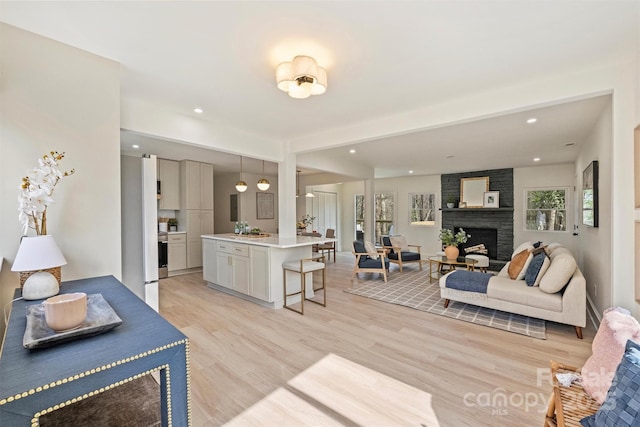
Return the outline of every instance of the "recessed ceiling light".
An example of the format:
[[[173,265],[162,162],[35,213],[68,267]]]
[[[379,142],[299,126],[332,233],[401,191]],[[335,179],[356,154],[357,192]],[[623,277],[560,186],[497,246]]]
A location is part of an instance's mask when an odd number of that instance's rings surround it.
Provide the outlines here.
[[[353,154],[356,153],[356,150],[354,149],[351,149],[350,148],[349,153]]]
[[[535,162],[539,162],[541,159],[538,157],[537,157],[532,160]]]
[[[194,108],[193,112],[194,110],[194,112],[199,114],[203,113],[203,109],[199,108]]]
[[[131,146],[133,147],[131,148],[138,149],[140,148],[139,145],[135,144]]]
[[[530,124],[536,123],[537,122],[537,118],[532,117],[532,118],[527,119],[527,123]]]
[[[409,170],[408,172],[409,174],[413,174],[415,172],[413,170]]]

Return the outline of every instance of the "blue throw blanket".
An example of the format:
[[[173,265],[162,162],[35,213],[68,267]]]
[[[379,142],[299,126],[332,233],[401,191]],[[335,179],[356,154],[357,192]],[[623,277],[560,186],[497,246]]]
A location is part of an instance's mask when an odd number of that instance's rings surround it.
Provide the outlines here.
[[[486,293],[489,280],[492,276],[491,274],[473,271],[457,270],[448,275],[446,278],[446,287],[452,289],[471,292]]]

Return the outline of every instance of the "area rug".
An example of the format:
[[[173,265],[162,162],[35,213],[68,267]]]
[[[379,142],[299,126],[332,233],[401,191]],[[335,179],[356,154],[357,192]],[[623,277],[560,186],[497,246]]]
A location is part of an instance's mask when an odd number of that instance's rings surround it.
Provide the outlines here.
[[[459,302],[451,301],[448,308],[444,308],[444,300],[440,297],[439,282],[429,283],[429,271],[422,271],[394,273],[386,284],[380,277],[367,281],[345,290],[345,292],[381,301],[404,306],[419,310],[511,332],[528,336],[539,339],[546,339],[546,328],[544,320],[477,306]]]

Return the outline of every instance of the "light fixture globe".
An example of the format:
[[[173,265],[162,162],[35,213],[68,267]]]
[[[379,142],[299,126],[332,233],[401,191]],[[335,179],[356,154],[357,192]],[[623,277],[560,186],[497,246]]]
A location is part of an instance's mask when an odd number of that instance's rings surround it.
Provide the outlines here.
[[[263,159],[262,164],[262,172],[263,178],[259,179],[257,183],[257,186],[260,191],[264,191],[268,190],[270,186],[270,182],[264,177],[265,175],[265,162]]]
[[[326,92],[327,84],[327,74],[326,70],[318,65],[314,58],[308,56],[300,55],[294,57],[292,61],[279,64],[276,70],[276,82],[279,89],[288,93],[290,97],[297,99],[305,99],[312,95],[319,95]]]
[[[269,181],[265,178],[261,178],[257,183],[257,186],[259,190],[264,191],[268,190],[270,186],[270,185]]]
[[[236,183],[235,187],[238,192],[242,192],[241,193],[246,191],[248,187],[246,182],[242,180],[241,180]]]

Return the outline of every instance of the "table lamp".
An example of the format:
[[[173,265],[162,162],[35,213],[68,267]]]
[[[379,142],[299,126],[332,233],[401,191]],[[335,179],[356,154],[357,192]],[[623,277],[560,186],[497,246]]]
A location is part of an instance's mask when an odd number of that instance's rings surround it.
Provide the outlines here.
[[[58,281],[54,275],[44,270],[62,266],[68,264],[56,243],[52,235],[42,235],[33,237],[23,237],[22,239],[11,270],[21,272],[28,272],[35,271],[27,279],[24,284],[22,290],[22,297],[26,300],[34,300],[47,298],[58,294],[59,290],[59,286]]]

